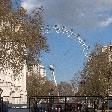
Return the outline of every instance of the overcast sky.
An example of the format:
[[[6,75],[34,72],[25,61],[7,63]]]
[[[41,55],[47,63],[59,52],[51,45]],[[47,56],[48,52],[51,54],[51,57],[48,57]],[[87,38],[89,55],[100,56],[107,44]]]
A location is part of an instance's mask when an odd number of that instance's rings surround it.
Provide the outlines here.
[[[112,0],[22,0],[22,6],[27,9],[30,10],[35,9],[33,8],[43,6],[45,10],[44,9],[45,16],[47,19],[45,20],[48,20],[50,19],[50,23],[53,22],[57,22],[55,23],[66,25],[70,25],[74,27],[106,27],[112,24]]]

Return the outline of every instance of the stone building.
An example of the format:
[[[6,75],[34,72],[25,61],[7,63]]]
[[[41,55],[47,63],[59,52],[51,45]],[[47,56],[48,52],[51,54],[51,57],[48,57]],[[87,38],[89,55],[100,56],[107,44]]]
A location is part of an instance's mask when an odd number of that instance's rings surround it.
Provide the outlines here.
[[[102,52],[103,52],[107,51],[108,53],[109,58],[108,56],[109,62],[112,62],[112,45],[111,44],[107,46],[105,46],[102,48]]]
[[[0,87],[3,91],[3,92],[1,96],[3,97],[4,101],[7,101],[11,104],[27,104],[27,95],[26,82],[26,78],[29,73],[28,72],[26,63],[25,62],[22,70],[21,70],[20,74],[18,74],[15,78],[12,70],[8,68],[8,69],[1,70],[0,73]],[[38,67],[36,66],[33,67],[35,74],[38,74],[39,73],[41,77],[45,77],[46,75],[45,68],[41,63]]]
[[[23,68],[20,73],[21,74],[18,74],[15,78],[12,70],[8,68],[0,71],[0,87],[3,91],[2,95],[1,96],[3,97],[4,101],[7,101],[11,104],[26,104],[27,102],[27,97],[26,82],[27,68],[28,67],[24,64]]]
[[[39,65],[33,65],[32,70],[32,71],[35,75],[39,75],[41,77],[45,77],[46,76],[46,72],[45,67],[41,64],[37,64]],[[30,73],[29,74],[30,76]]]
[[[1,63],[0,61],[0,88],[4,91],[3,92],[1,96],[3,97],[4,101],[8,101],[11,104],[26,104],[27,102],[27,96],[26,83],[26,79],[28,72],[26,61],[25,59],[23,62],[23,67],[19,74],[18,75],[14,77],[14,75],[13,70],[9,67],[7,63],[9,61],[7,61],[5,66],[3,67]],[[19,27],[21,27],[21,21],[18,25],[17,23],[13,29],[12,27],[14,22],[11,23],[8,19],[7,17],[5,21],[5,19],[1,19],[0,22],[0,33],[2,33],[2,32],[5,28],[8,29],[12,29],[10,30],[17,33],[19,30],[23,30]],[[5,46],[3,42],[3,45],[0,37],[0,52],[5,51],[1,48],[7,49],[7,48],[10,50],[7,50],[6,55],[10,55],[10,54],[15,52],[16,55],[16,52],[12,49],[11,48],[12,43],[10,42],[6,42]],[[4,12],[2,13],[6,14],[4,13],[9,10],[11,5],[10,4],[10,0],[1,0],[0,5],[2,8]],[[43,77],[45,73],[44,70],[44,66],[43,66],[40,64],[38,69],[37,69]],[[25,51],[24,50],[24,54],[26,51],[26,56],[27,54],[27,52],[25,48],[26,48],[24,44],[23,46],[22,46]],[[18,58],[18,56],[17,58],[15,54],[15,56],[14,60],[12,60],[17,62]],[[2,57],[0,53],[0,60],[1,62],[3,58],[3,55]],[[20,45],[18,44],[14,44],[17,45],[13,47],[17,47]],[[3,36],[6,38],[9,38],[7,37]],[[34,68],[35,70],[35,67]]]

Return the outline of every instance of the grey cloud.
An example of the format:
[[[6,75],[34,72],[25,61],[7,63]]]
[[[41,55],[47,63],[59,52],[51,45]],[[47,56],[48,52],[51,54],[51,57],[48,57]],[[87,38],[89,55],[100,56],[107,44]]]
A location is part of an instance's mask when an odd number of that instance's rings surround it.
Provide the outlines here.
[[[45,17],[46,22],[51,23],[56,23],[69,26],[77,27],[81,28],[88,27],[97,27],[104,21],[108,20],[109,16],[111,17],[112,15],[112,0],[32,0],[37,2],[37,5],[39,3],[41,3],[45,9],[44,11]],[[34,7],[36,4],[36,2],[35,4]],[[108,25],[110,25],[109,23]],[[33,5],[33,2],[32,3]]]

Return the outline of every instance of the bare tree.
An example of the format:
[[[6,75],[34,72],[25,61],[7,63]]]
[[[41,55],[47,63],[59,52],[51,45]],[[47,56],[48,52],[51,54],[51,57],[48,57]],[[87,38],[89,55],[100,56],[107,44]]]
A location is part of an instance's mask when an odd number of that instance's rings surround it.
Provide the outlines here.
[[[59,92],[58,90],[59,94],[59,95],[64,96],[70,96],[74,95],[74,90],[71,84],[72,83],[66,82],[61,82],[58,84],[58,88]]]
[[[37,74],[37,76],[36,76],[33,74],[27,77],[27,87],[28,97],[35,96],[43,96],[47,95],[48,96],[50,92],[54,87],[54,84],[50,81],[44,77],[42,77]]]

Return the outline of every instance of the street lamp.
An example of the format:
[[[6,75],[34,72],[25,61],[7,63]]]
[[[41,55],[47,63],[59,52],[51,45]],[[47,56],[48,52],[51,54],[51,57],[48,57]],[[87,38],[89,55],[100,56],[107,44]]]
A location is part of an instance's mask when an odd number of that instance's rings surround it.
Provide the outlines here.
[[[0,87],[0,97],[1,99],[1,95],[3,91]]]
[[[3,98],[2,100],[1,95],[3,91],[0,87],[0,112],[3,112]]]

